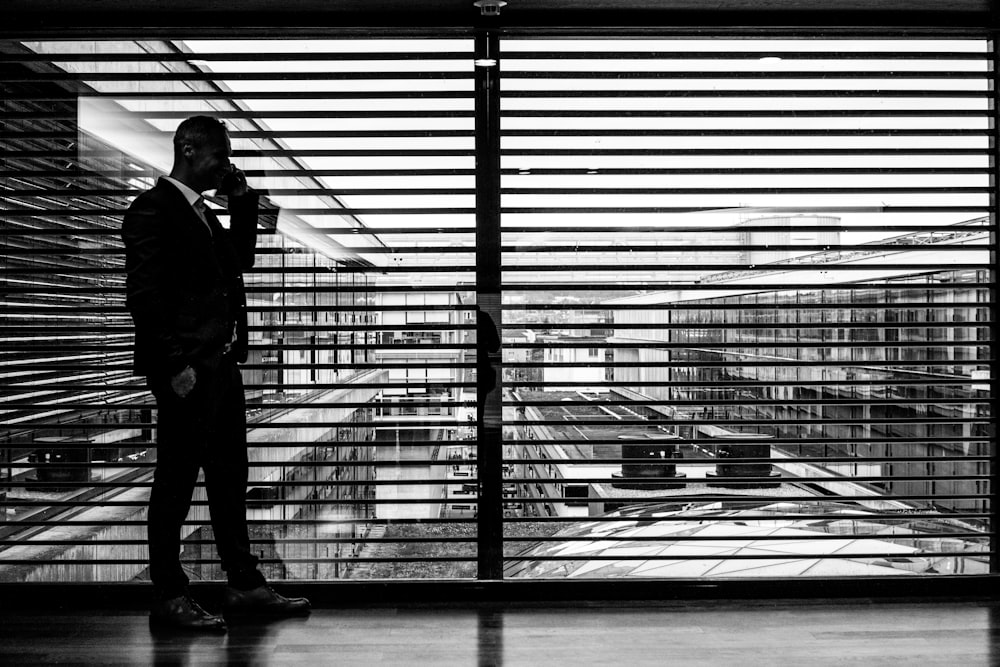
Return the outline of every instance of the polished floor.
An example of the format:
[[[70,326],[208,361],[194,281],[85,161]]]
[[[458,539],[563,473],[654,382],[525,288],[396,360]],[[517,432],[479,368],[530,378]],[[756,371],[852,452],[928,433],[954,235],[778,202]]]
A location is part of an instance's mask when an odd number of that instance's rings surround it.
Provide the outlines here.
[[[557,667],[562,666],[765,666],[884,665],[969,667],[1000,664],[1000,604],[958,601],[902,602],[835,601],[616,603],[564,603],[556,605],[461,604],[317,609],[309,618],[231,625],[229,634],[216,636],[154,635],[149,630],[145,613],[138,611],[88,613],[80,610],[55,612],[0,610],[0,663],[7,665],[65,664],[137,665],[348,665]]]

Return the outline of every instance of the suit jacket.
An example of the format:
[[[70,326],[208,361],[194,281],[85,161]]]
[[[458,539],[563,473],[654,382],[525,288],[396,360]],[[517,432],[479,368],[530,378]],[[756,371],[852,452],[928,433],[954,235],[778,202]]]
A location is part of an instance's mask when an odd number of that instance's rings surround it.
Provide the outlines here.
[[[215,366],[221,358],[226,344],[231,342],[235,326],[236,338],[231,351],[240,363],[247,358],[246,299],[242,273],[253,266],[259,196],[252,191],[241,197],[229,197],[230,230],[224,229],[211,211],[206,211],[211,233],[180,191],[172,184],[160,178],[155,187],[137,197],[125,213],[122,232],[126,253],[126,303],[136,326],[134,368],[139,375],[176,374],[189,365],[195,368]]]

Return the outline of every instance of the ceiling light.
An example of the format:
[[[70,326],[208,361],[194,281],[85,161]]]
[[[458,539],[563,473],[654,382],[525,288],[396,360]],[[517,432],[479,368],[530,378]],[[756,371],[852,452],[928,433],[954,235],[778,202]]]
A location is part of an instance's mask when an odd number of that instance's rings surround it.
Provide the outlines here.
[[[480,9],[482,16],[498,16],[501,8],[507,5],[507,2],[503,0],[476,0],[473,4]]]

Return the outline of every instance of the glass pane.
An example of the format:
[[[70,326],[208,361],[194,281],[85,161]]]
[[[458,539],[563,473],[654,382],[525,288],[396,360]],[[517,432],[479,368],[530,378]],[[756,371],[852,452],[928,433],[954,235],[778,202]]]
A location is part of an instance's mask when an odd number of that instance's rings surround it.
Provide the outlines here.
[[[780,39],[609,39],[510,39],[502,43],[502,77],[506,576],[514,578],[787,577],[981,573],[988,572],[990,443],[991,272],[989,52],[985,40]]]
[[[56,41],[5,44],[5,52],[23,54],[25,62],[8,64],[4,83],[3,268],[2,432],[0,581],[119,581],[147,578],[145,514],[155,457],[155,402],[132,370],[132,321],[124,306],[124,256],[119,234],[123,209],[172,167],[172,132],[184,117],[204,113],[224,120],[232,138],[233,160],[263,197],[255,266],[246,276],[250,351],[243,369],[251,469],[247,499],[252,545],[269,580],[464,578],[476,576],[476,483],[474,343],[473,88],[471,39],[336,40],[182,40]],[[199,484],[184,532],[182,564],[191,579],[222,579],[203,489]],[[226,199],[208,195],[208,204],[227,226]]]

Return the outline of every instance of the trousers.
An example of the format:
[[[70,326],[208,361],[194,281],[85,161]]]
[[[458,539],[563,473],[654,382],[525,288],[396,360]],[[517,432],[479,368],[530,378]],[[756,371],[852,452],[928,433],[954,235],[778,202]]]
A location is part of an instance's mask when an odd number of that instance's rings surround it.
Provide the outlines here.
[[[241,374],[235,363],[226,355],[217,365],[197,369],[197,379],[193,390],[182,399],[174,392],[167,376],[149,378],[149,387],[156,400],[157,412],[156,462],[147,518],[150,576],[157,594],[166,599],[183,595],[189,580],[180,563],[181,529],[190,509],[199,472],[204,471],[204,482],[216,547],[230,584],[251,589],[265,580],[257,570],[258,559],[251,550],[246,515],[246,495],[248,476],[245,400]]]

